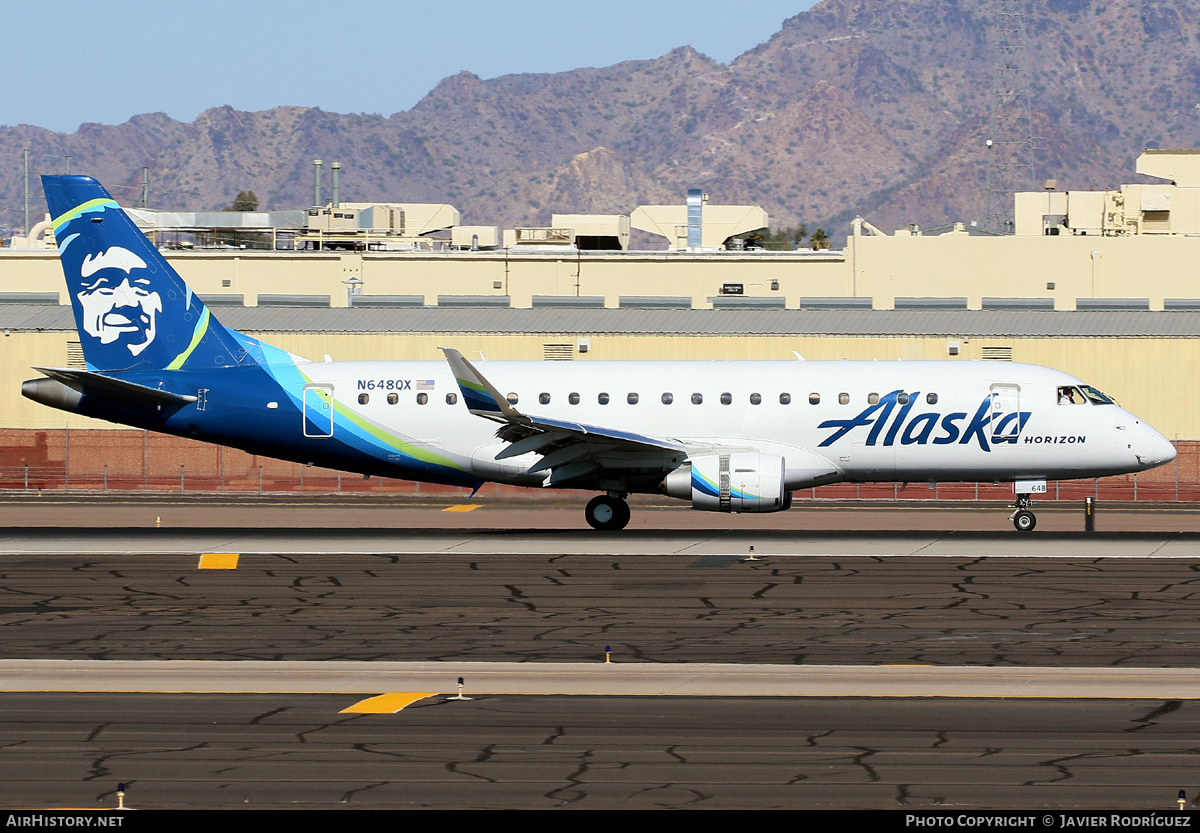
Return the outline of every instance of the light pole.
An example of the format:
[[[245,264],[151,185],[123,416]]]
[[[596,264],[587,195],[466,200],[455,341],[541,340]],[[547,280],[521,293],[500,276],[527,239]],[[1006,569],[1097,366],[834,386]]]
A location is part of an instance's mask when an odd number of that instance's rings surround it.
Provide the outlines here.
[[[361,294],[361,288],[364,282],[358,276],[354,276],[342,282],[347,288],[347,306],[352,308],[354,297]]]

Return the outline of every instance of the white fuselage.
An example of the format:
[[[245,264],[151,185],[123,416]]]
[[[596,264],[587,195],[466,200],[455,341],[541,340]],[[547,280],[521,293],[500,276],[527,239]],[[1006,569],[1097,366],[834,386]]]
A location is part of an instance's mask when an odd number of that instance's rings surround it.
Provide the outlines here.
[[[840,481],[971,481],[1064,479],[1112,475],[1148,469],[1173,459],[1175,450],[1167,439],[1117,404],[1059,404],[1058,389],[1081,382],[1063,372],[1032,365],[989,361],[581,362],[483,362],[478,368],[522,413],[680,441],[692,456],[718,449],[755,450],[784,457],[786,489]],[[509,444],[495,437],[497,424],[470,413],[445,362],[337,362],[300,365],[311,382],[331,385],[336,402],[369,423],[446,458],[484,480],[541,486],[547,475],[525,473],[539,458],[534,454],[497,461],[495,456]]]

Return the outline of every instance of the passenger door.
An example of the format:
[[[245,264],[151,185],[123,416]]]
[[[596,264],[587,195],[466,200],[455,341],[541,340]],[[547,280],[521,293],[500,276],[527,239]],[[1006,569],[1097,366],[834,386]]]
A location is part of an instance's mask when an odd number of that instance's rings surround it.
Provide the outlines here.
[[[1016,443],[1021,430],[1020,401],[1020,386],[1009,383],[999,383],[991,385],[991,405],[990,434],[992,444]]]
[[[328,438],[332,436],[334,425],[333,384],[309,384],[303,388],[303,436],[310,438]]]

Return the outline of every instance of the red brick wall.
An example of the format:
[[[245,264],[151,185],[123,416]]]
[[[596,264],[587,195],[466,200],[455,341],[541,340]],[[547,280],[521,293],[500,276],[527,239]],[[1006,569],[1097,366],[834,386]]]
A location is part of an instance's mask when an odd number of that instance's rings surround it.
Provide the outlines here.
[[[445,494],[466,493],[464,489],[374,477],[365,482],[360,475],[304,466],[196,441],[147,432],[120,430],[58,430],[0,429],[0,489],[103,490],[147,490],[177,492],[182,491],[260,491],[266,492],[357,493],[414,493]],[[1200,441],[1179,442],[1176,462],[1146,473],[1096,480],[1051,482],[1045,499],[1077,500],[1090,494],[1108,500],[1200,501]],[[1012,497],[1011,485],[945,483],[931,489],[926,483],[913,483],[901,492],[899,484],[844,484],[797,492],[796,498],[846,498],[963,499],[1004,500]],[[485,493],[507,493],[534,496],[541,492],[491,485],[485,487]]]

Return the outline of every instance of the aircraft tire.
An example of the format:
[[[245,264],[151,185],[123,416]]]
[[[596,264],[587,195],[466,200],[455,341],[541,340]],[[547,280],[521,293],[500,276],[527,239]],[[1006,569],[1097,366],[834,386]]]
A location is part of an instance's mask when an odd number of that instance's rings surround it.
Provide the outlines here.
[[[629,522],[631,515],[630,509],[625,501],[605,495],[598,495],[589,502],[585,509],[585,518],[591,527],[598,530],[619,530],[624,528]]]
[[[628,524],[631,518],[631,511],[626,501],[622,500],[618,500],[618,517],[619,523],[612,528],[617,529],[624,529]]]
[[[1036,519],[1035,514],[1027,510],[1019,510],[1014,514],[1013,519],[1014,527],[1021,532],[1028,532],[1033,530],[1036,525]]]

